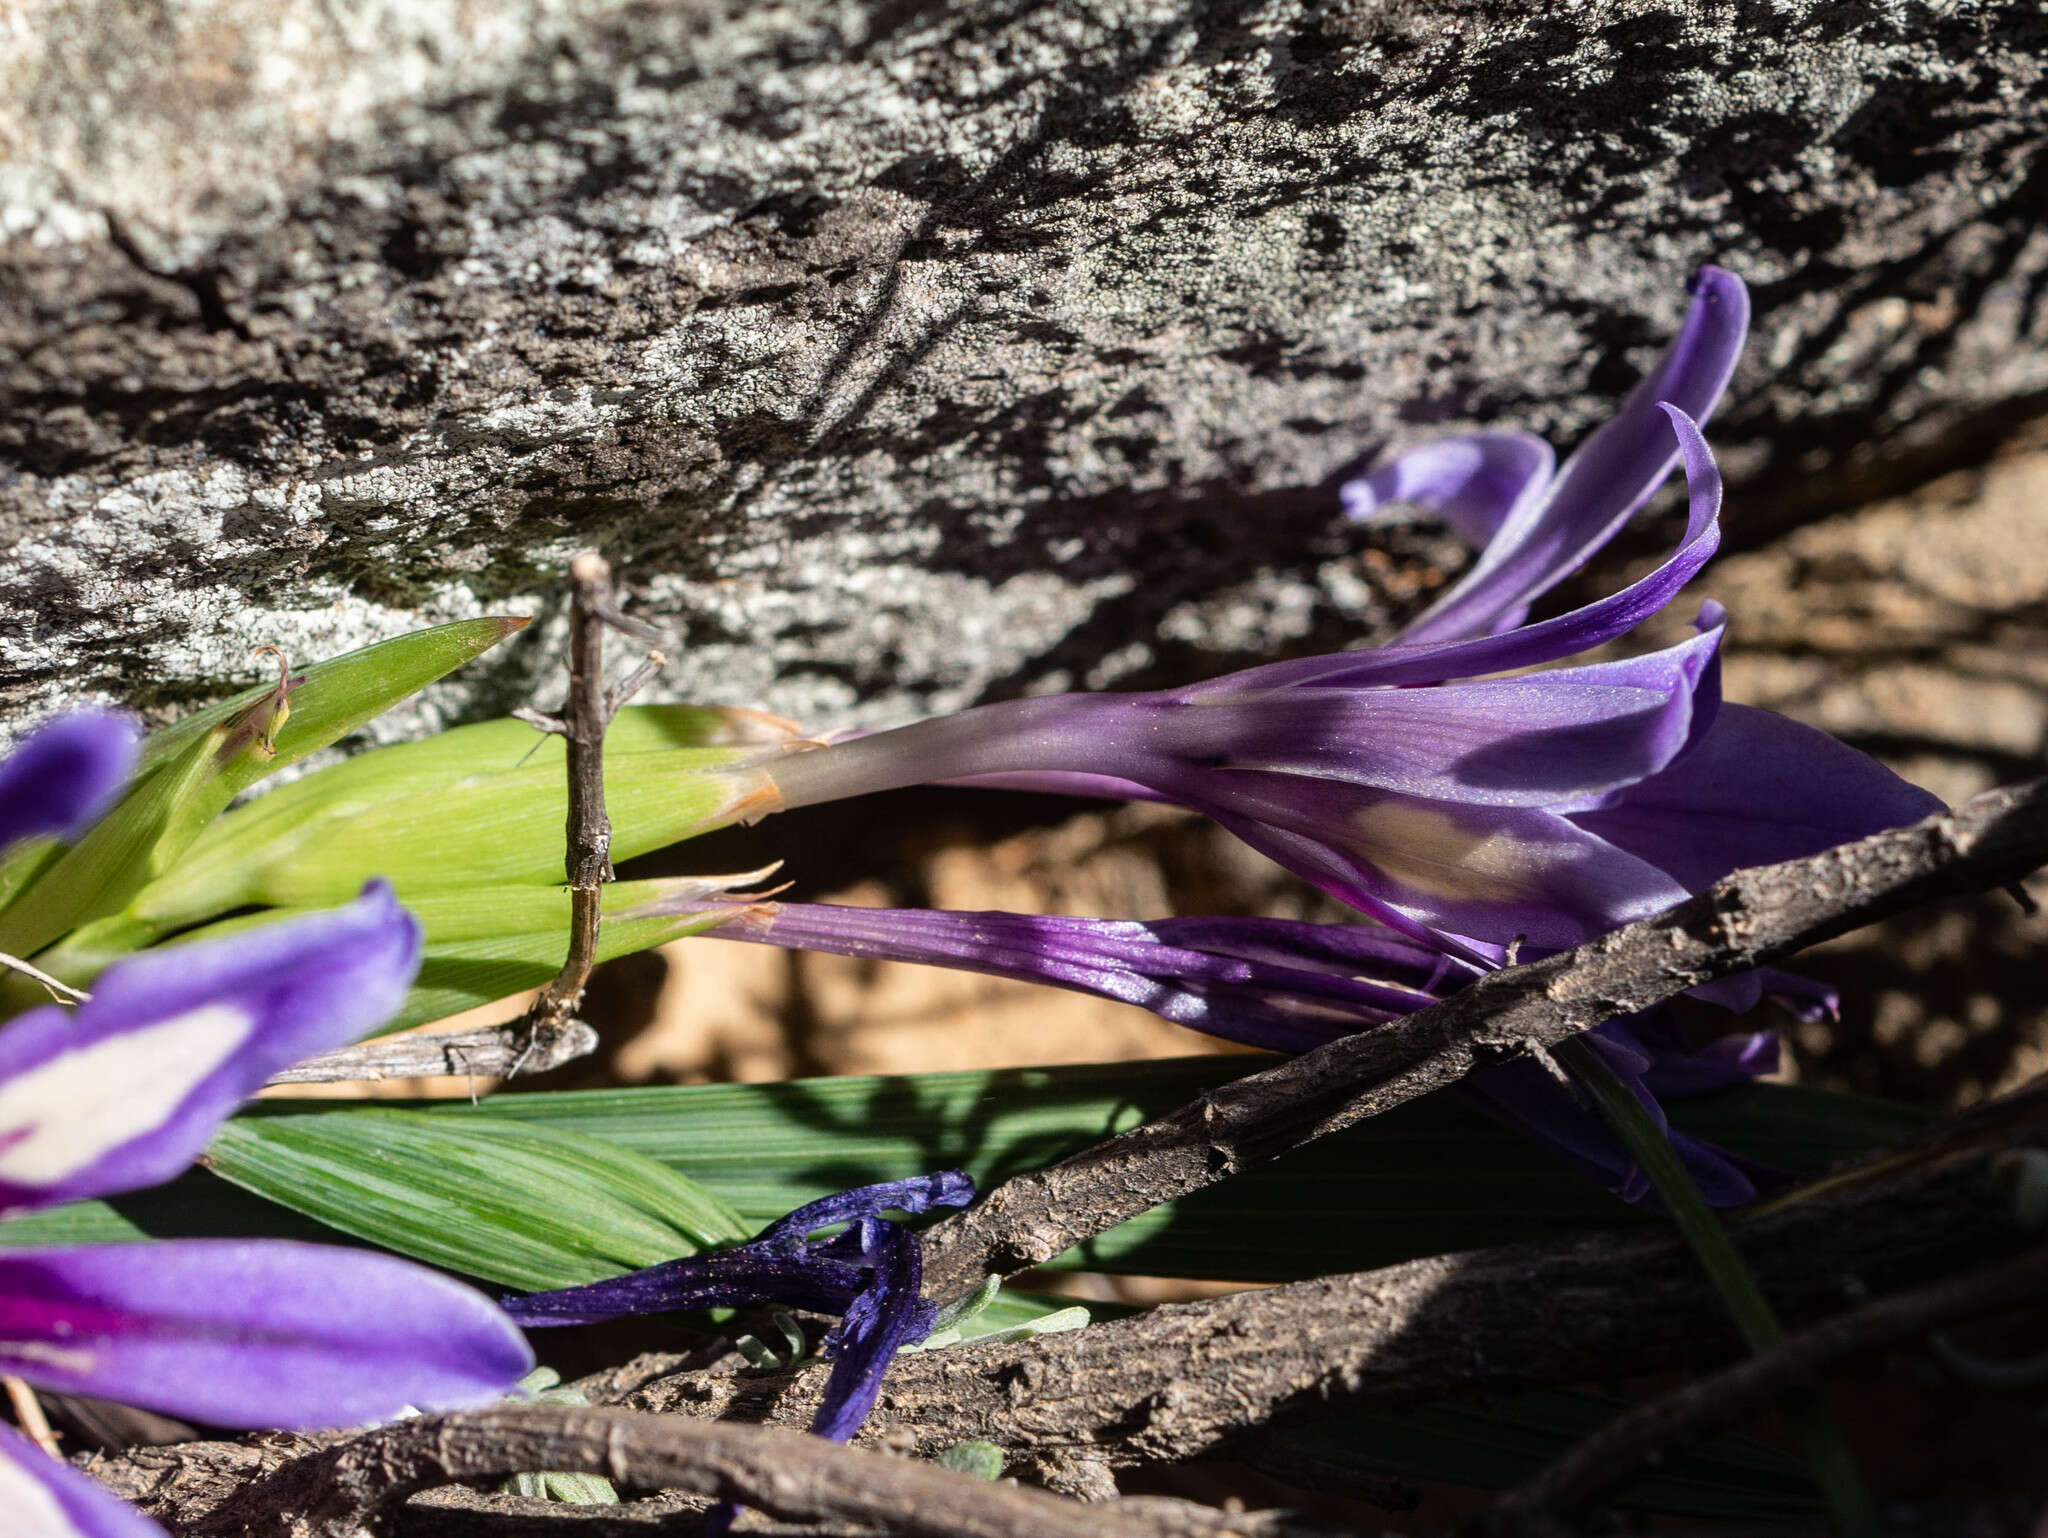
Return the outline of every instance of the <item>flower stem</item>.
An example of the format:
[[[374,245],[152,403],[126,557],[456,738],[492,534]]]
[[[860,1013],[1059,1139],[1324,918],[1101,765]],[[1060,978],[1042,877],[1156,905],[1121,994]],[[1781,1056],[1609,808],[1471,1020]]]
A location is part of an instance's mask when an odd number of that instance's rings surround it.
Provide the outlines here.
[[[1666,1211],[1708,1275],[1750,1349],[1756,1353],[1777,1345],[1784,1338],[1780,1324],[1714,1210],[1709,1206],[1664,1133],[1640,1103],[1633,1091],[1581,1037],[1556,1047],[1555,1054],[1588,1093],[1664,1203]],[[1808,1392],[1787,1403],[1784,1413],[1802,1442],[1807,1464],[1844,1538],[1870,1538],[1878,1529],[1876,1505],[1858,1470],[1840,1427],[1817,1393]]]

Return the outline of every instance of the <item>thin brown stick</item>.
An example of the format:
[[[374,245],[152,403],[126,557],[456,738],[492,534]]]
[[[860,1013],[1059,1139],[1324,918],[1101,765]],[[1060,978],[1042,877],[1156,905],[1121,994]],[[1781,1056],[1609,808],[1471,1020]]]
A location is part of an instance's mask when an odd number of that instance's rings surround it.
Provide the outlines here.
[[[1810,1385],[1822,1368],[1846,1356],[1906,1341],[1941,1326],[2008,1306],[2037,1301],[2048,1289],[2048,1249],[2038,1249],[2004,1264],[1881,1299],[1828,1320],[1785,1340],[1782,1344],[1617,1417],[1492,1508],[1485,1524],[1494,1531],[1509,1532],[1547,1517],[1575,1514],[1600,1502],[1663,1457],[1686,1450],[1783,1396]]]
[[[610,566],[595,552],[582,552],[571,561],[569,571],[572,598],[569,689],[560,722],[567,746],[567,810],[565,826],[565,873],[572,904],[569,946],[561,971],[542,991],[527,1018],[536,1031],[572,1018],[595,963],[601,916],[601,886],[614,877],[609,857],[611,834],[603,781],[603,738],[609,722],[605,699],[603,645],[607,627],[600,611],[609,603],[611,592]]]
[[[599,1045],[596,1032],[580,1021],[570,1020],[555,1024],[531,1024],[523,1022],[463,1031],[423,1033],[375,1040],[293,1065],[266,1081],[271,1085],[368,1081],[448,1075],[499,1077],[540,1073],[591,1053]]]
[[[530,725],[566,738],[567,808],[565,823],[565,878],[572,899],[569,945],[561,971],[540,993],[525,1020],[535,1039],[572,1019],[595,964],[601,921],[601,887],[615,877],[609,857],[612,832],[605,801],[603,751],[605,733],[618,710],[666,663],[660,651],[650,654],[616,688],[606,689],[602,648],[608,628],[639,636],[646,628],[621,613],[614,602],[610,565],[597,553],[585,551],[572,558],[569,569],[571,596],[570,673],[567,700],[558,719],[529,710],[518,712]],[[527,1068],[526,1059],[517,1058],[513,1069]]]
[[[1951,811],[1804,859],[1737,872],[1685,903],[1555,956],[1493,974],[1439,1004],[1207,1092],[1189,1105],[1056,1164],[1009,1179],[970,1209],[926,1232],[925,1294],[938,1302],[966,1295],[988,1274],[1011,1274],[1047,1262],[1074,1245],[1149,1210],[1500,1062],[1561,1042],[1610,1018],[1647,1009],[1699,984],[1721,978],[1939,897],[2003,886],[2048,862],[2048,778],[1978,796]]]
[[[186,1538],[363,1538],[373,1516],[414,1492],[453,1482],[495,1478],[537,1468],[598,1474],[627,1487],[672,1489],[741,1503],[781,1519],[813,1523],[854,1521],[906,1538],[1193,1538],[1272,1530],[1267,1523],[1232,1526],[1224,1514],[1198,1524],[1147,1508],[1089,1506],[1009,1484],[986,1482],[932,1465],[855,1449],[778,1429],[564,1406],[525,1404],[469,1414],[410,1419],[302,1457],[232,1495],[206,1516],[180,1524]]]

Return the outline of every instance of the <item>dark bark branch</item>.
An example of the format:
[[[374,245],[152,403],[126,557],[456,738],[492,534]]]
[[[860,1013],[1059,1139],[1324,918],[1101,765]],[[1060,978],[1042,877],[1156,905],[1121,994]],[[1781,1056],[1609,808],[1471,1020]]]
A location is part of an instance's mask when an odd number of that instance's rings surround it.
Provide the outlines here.
[[[1747,1359],[1616,1418],[1492,1508],[1486,1525],[1497,1532],[1510,1532],[1554,1516],[1578,1513],[1610,1496],[1660,1458],[1686,1450],[1789,1393],[1811,1384],[1821,1369],[1849,1355],[1905,1341],[1942,1326],[1997,1309],[2038,1300],[2048,1289],[2048,1250],[2038,1249],[1999,1266],[1887,1297],[1820,1323],[1769,1351]]]
[[[1409,1100],[1453,1084],[1474,1070],[1565,1040],[1610,1018],[1649,1008],[1701,983],[1724,977],[1938,897],[2002,886],[2048,862],[2048,779],[1980,795],[1949,812],[1814,856],[1734,873],[1698,897],[1569,951],[1485,977],[1454,997],[1378,1029],[1341,1040],[1209,1092],[1176,1111],[1049,1167],[1011,1178],[968,1211],[948,1218],[926,1233],[926,1293],[937,1302],[964,1296],[987,1274],[1015,1274],[1142,1213]]]
[[[270,1084],[349,1082],[446,1075],[510,1076],[544,1072],[596,1050],[597,1033],[580,1021],[570,1020],[555,1024],[529,1025],[524,1022],[464,1031],[425,1033],[374,1040],[298,1063],[269,1079]]]
[[[493,1479],[536,1469],[594,1473],[629,1487],[672,1489],[741,1503],[779,1518],[809,1523],[860,1522],[908,1538],[1209,1538],[1274,1531],[1263,1517],[1243,1522],[1181,1505],[1088,1506],[1012,1485],[985,1482],[932,1465],[859,1450],[780,1430],[603,1409],[531,1405],[404,1421],[301,1457],[232,1495],[204,1517],[181,1524],[185,1538],[366,1538],[374,1515],[415,1492],[458,1481]]]
[[[862,1437],[928,1454],[963,1440],[986,1439],[1022,1457],[1084,1454],[1120,1466],[1229,1454],[1246,1434],[1333,1411],[1720,1364],[1742,1355],[1742,1345],[1704,1274],[1676,1238],[1640,1232],[1443,1256],[1180,1305],[1016,1344],[971,1345],[899,1357]],[[1732,1234],[1781,1318],[1794,1325],[1825,1318],[1851,1303],[2006,1258],[2037,1243],[2013,1196],[2010,1169],[2048,1145],[2048,1091],[2002,1103],[1858,1171],[1819,1182],[1731,1224]],[[819,1366],[784,1372],[677,1371],[681,1359],[645,1358],[577,1385],[591,1398],[647,1409],[799,1425],[813,1414],[826,1374]]]

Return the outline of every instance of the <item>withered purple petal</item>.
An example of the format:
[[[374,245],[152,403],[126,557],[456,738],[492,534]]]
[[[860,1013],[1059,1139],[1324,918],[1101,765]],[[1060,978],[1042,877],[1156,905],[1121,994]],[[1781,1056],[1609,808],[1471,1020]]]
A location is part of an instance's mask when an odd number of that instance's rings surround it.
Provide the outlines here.
[[[589,1324],[636,1315],[772,1301],[820,1312],[840,1312],[867,1283],[867,1273],[860,1265],[828,1257],[771,1252],[757,1241],[734,1249],[680,1258],[618,1276],[572,1287],[500,1299],[501,1306],[515,1321],[530,1328]]]
[[[1349,517],[1364,521],[1383,514],[1389,503],[1415,503],[1454,529],[1472,546],[1486,545],[1519,509],[1545,495],[1555,466],[1550,444],[1529,433],[1510,431],[1457,435],[1407,450],[1371,474],[1344,485],[1339,494]]]

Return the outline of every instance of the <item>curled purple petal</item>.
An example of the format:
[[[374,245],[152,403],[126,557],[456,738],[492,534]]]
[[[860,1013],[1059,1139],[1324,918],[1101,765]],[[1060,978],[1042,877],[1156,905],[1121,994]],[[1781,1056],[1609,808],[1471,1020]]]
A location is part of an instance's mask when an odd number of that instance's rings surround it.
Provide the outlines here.
[[[134,768],[140,736],[134,718],[116,712],[82,712],[61,717],[34,732],[0,766],[0,850],[22,838],[42,834],[71,837],[95,820],[111,803]]]
[[[219,1122],[273,1074],[296,1060],[351,1043],[391,1016],[404,997],[420,959],[421,929],[383,884],[374,882],[357,902],[339,910],[261,927],[233,937],[152,951],[122,961],[100,976],[91,999],[74,1012],[53,1005],[30,1011],[0,1031],[0,1211],[122,1191],[166,1181],[195,1159]]]
[[[1520,509],[1544,496],[1555,466],[1551,445],[1529,433],[1510,431],[1453,436],[1408,450],[1365,477],[1346,484],[1339,493],[1348,516],[1356,521],[1377,517],[1389,503],[1411,502],[1420,505],[1474,546],[1485,546]]]
[[[8,1538],[168,1538],[163,1529],[85,1474],[80,1473],[5,1426],[0,1426],[0,1512],[6,1513]]]
[[[1683,900],[1687,891],[1661,869],[1632,856],[1565,817],[1543,809],[1429,801],[1344,787],[1342,796],[1303,776],[1242,775],[1228,800],[1194,805],[1242,839],[1340,900],[1369,913],[1380,907],[1422,928],[1503,943],[1518,937],[1537,947],[1562,949]]]
[[[386,1419],[407,1408],[453,1408],[484,1403],[505,1394],[533,1364],[519,1331],[478,1292],[422,1267],[370,1252],[280,1241],[188,1240],[19,1251],[0,1255],[0,1370],[61,1391],[102,1396],[216,1424],[311,1429]]]
[[[1778,1070],[1782,1058],[1779,1038],[1775,1031],[1733,1033],[1682,1052],[1657,1052],[1642,1077],[1645,1088],[1658,1097],[1687,1098],[1749,1082]]]
[[[1748,329],[1749,303],[1745,287],[1733,274],[1709,265],[1696,278],[1693,301],[1681,329],[1658,362],[1611,420],[1591,435],[1560,469],[1544,497],[1514,509],[1471,570],[1406,631],[1410,641],[1431,641],[1488,634],[1589,559],[1657,490],[1677,460],[1659,408],[1670,405],[1697,423],[1707,420],[1731,376]]]
[[[1112,758],[1123,773],[1185,802],[1228,794],[1215,788],[1219,771],[1268,771],[1359,785],[1427,799],[1452,799],[1490,805],[1563,805],[1633,784],[1670,762],[1689,741],[1694,694],[1712,659],[1720,632],[1712,631],[1656,653],[1617,662],[1429,688],[1305,688],[1258,693],[1242,699],[1188,706],[1120,705],[1115,696],[1082,696],[1073,701],[1077,718],[1096,717],[1102,756]]]
[[[1667,604],[1703,568],[1718,548],[1722,481],[1710,450],[1693,419],[1667,405],[1663,413],[1685,466],[1689,490],[1688,521],[1680,542],[1656,570],[1617,592],[1568,613],[1501,633],[1423,642],[1407,636],[1395,645],[1266,664],[1182,691],[1192,698],[1209,691],[1321,686],[1378,687],[1423,684],[1531,667],[1590,649],[1629,632]]]
[[[1460,1085],[1462,1096],[1507,1124],[1535,1138],[1592,1181],[1634,1205],[1654,1196],[1645,1178],[1608,1124],[1534,1062],[1518,1060],[1473,1074]],[[1642,1059],[1634,1058],[1594,1032],[1585,1038],[1614,1063],[1646,1109],[1653,1114],[1710,1205],[1731,1207],[1754,1199],[1758,1188],[1750,1170],[1732,1155],[1668,1127],[1662,1109],[1642,1082]]]

